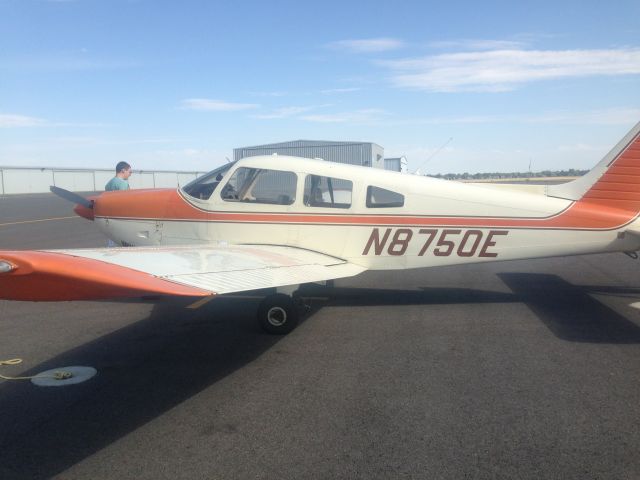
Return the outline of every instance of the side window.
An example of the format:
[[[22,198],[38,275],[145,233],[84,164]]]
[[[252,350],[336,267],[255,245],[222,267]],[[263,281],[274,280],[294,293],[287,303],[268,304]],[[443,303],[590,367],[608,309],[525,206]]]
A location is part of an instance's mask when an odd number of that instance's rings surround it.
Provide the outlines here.
[[[313,175],[308,175],[305,180],[304,193],[304,202],[305,206],[331,208],[350,208],[352,201],[352,189],[353,185],[351,181],[342,179]]]
[[[292,172],[241,167],[236,170],[221,191],[221,198],[226,201],[233,201],[285,205],[291,205],[295,200],[297,176]]]
[[[367,191],[366,206],[370,208],[385,208],[402,207],[404,204],[404,195],[379,187],[373,186],[368,186]]]

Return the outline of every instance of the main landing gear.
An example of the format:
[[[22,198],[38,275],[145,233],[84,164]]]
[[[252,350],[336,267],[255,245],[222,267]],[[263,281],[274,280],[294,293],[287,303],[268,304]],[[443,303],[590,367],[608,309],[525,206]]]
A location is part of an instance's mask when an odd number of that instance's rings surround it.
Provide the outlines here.
[[[258,309],[258,320],[261,327],[266,333],[281,335],[286,334],[293,330],[298,324],[300,315],[299,307],[293,296],[278,293],[269,296],[263,299]]]
[[[289,333],[296,327],[300,319],[309,309],[302,298],[298,293],[298,285],[294,288],[284,289],[278,289],[278,293],[269,295],[262,300],[258,308],[257,317],[260,327],[269,334],[282,335]],[[282,293],[286,291],[291,293]]]

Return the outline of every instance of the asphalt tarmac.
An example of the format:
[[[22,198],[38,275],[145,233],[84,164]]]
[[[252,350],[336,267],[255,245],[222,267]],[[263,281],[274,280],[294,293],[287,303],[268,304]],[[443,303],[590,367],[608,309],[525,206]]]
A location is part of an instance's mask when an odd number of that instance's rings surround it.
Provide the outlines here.
[[[329,298],[315,304],[309,316],[289,336],[275,337],[262,333],[256,325],[257,300],[219,298],[197,310],[188,310],[178,301],[37,303],[0,301],[0,359],[23,358],[21,366],[0,366],[0,375],[28,375],[70,365],[93,366],[99,373],[86,383],[67,387],[38,387],[27,381],[0,381],[0,479],[324,479],[328,478],[505,479],[640,479],[640,311],[631,304],[640,301],[640,264],[623,253],[385,273],[369,273],[336,282],[335,289],[318,292]],[[0,249],[56,248],[104,246],[105,239],[88,220],[73,217],[71,205],[51,195],[0,196]]]

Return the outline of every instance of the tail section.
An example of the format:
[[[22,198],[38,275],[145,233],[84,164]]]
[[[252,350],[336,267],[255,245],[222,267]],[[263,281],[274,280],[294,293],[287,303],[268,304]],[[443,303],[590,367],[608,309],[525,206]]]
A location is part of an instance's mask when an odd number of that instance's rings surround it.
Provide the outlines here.
[[[631,130],[591,171],[584,176],[572,182],[547,187],[547,196],[576,200],[594,205],[619,209],[636,212],[640,212],[640,123],[637,123]]]

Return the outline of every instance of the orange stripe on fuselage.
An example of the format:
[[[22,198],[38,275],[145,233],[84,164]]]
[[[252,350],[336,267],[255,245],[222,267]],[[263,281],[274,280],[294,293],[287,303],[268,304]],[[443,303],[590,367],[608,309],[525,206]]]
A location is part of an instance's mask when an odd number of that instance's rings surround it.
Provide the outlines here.
[[[121,218],[166,219],[171,218],[186,220],[205,220],[209,219],[209,213],[194,207],[186,202],[178,193],[176,189],[149,189],[147,190],[133,190],[105,192],[96,200],[94,208],[96,217]]]
[[[567,229],[601,229],[605,230],[618,228],[630,222],[636,217],[636,213],[625,209],[617,208],[618,204],[608,205],[602,200],[575,202],[564,210],[548,217],[483,217],[445,216],[441,217],[410,215],[338,214],[227,212],[215,211],[207,212],[190,205],[174,188],[164,190],[143,190],[105,193],[95,202],[96,217],[101,217],[131,220],[165,220],[243,223],[306,224],[357,225],[460,226],[496,228]],[[249,207],[249,204],[237,204]]]

